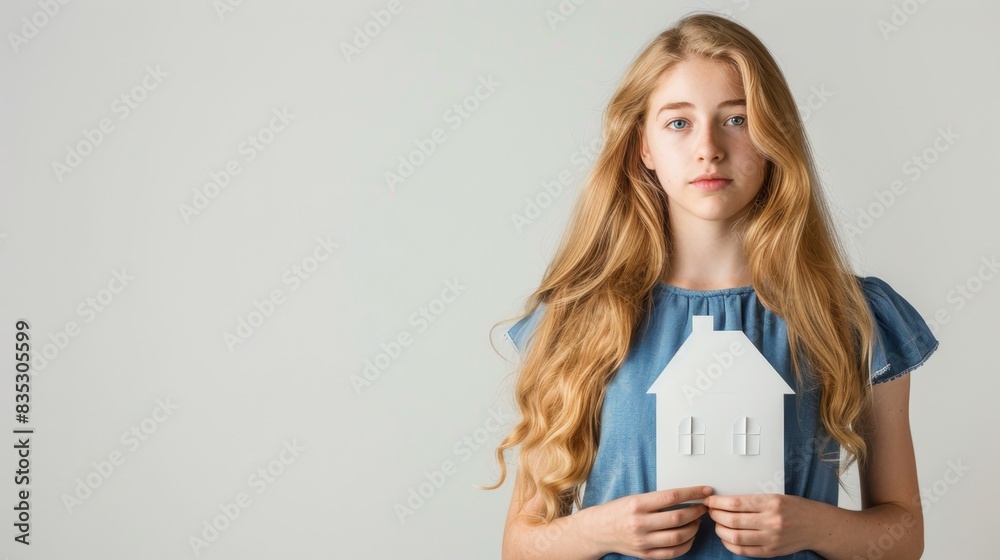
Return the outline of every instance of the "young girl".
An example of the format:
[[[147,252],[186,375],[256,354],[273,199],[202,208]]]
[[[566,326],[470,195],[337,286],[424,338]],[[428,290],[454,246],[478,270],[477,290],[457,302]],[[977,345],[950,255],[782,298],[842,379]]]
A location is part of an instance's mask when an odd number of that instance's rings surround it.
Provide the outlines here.
[[[522,417],[496,451],[501,468],[500,486],[506,476],[504,451],[520,446],[515,487],[504,533],[503,558],[587,559],[780,557],[785,558],[919,558],[923,545],[923,524],[908,416],[909,375],[937,348],[937,341],[914,308],[881,279],[853,275],[835,235],[794,100],[779,68],[765,46],[743,26],[711,14],[691,14],[655,38],[631,65],[605,111],[603,148],[587,179],[563,241],[521,318],[507,332],[521,356],[515,394]],[[797,394],[786,401],[784,494],[715,495],[703,485],[656,491],[655,396],[646,392],[691,331],[692,315],[713,315],[716,330],[742,330]],[[860,472],[862,511],[837,506],[839,477],[856,460]],[[702,504],[666,509],[691,500]]]

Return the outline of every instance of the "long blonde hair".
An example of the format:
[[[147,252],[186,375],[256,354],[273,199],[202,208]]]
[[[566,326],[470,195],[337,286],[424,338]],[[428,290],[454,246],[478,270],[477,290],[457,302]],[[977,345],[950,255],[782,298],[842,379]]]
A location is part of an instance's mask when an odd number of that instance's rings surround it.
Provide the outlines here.
[[[501,468],[500,481],[484,489],[497,489],[507,476],[504,452],[520,444],[517,467],[525,482],[521,504],[540,492],[545,511],[533,523],[548,522],[581,506],[580,485],[586,481],[596,456],[605,388],[625,358],[636,329],[651,308],[651,292],[668,269],[670,253],[666,198],[655,175],[640,161],[640,139],[650,97],[663,73],[690,56],[726,63],[743,77],[751,142],[767,160],[766,178],[739,231],[759,302],[786,321],[793,367],[801,386],[804,363],[813,371],[821,391],[819,411],[827,441],[832,436],[847,453],[837,478],[856,460],[864,464],[871,391],[869,377],[872,351],[873,323],[864,295],[832,227],[795,101],[781,71],[764,45],[747,28],[714,14],[693,13],[653,39],[628,68],[603,115],[604,145],[587,177],[562,240],[537,289],[526,299],[524,318],[544,302],[545,309],[521,358],[514,393],[522,417],[495,451]]]

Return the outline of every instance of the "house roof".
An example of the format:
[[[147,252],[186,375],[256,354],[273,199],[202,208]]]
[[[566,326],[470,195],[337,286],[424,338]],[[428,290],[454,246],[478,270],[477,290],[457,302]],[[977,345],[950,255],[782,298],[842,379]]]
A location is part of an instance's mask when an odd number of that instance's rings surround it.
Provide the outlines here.
[[[793,390],[741,330],[714,330],[714,318],[710,315],[697,315],[692,317],[692,331],[646,393],[677,394],[685,389],[704,393],[779,394],[795,394]]]

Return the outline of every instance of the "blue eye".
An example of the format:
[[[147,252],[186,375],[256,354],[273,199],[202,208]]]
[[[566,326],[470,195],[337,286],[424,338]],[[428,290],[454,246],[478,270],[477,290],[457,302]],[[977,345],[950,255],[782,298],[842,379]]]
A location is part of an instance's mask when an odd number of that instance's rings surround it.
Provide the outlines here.
[[[667,122],[665,128],[677,131],[684,130],[687,128],[687,122],[682,119],[675,119]],[[736,126],[743,126],[746,122],[746,117],[741,115],[735,115],[726,120],[730,122],[735,119],[738,121],[732,124]],[[679,127],[677,126],[671,126],[675,123],[680,123],[684,125]]]

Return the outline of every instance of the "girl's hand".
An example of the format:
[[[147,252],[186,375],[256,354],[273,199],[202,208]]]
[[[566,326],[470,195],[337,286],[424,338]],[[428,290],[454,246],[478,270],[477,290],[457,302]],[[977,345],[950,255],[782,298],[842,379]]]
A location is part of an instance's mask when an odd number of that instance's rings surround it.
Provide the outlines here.
[[[663,508],[687,501],[701,499],[711,492],[711,487],[694,486],[626,496],[592,508],[594,516],[592,526],[603,554],[613,552],[645,559],[669,559],[681,556],[690,550],[702,517],[709,509],[703,505],[697,504],[668,511],[658,511]]]
[[[779,494],[750,494],[746,495],[714,495],[705,498],[704,503],[709,509],[709,515],[716,523],[716,531],[726,548],[732,552],[744,556],[765,558],[789,554],[811,548],[819,529],[816,524],[818,502],[798,496]]]

